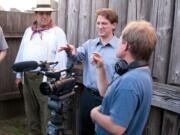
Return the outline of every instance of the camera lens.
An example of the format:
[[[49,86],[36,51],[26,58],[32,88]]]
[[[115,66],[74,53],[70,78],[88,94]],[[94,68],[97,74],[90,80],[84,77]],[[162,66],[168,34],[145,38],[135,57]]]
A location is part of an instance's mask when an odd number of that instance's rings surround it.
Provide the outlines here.
[[[45,82],[44,82],[40,84],[40,90],[43,95],[50,95],[51,93],[51,88],[49,83]]]

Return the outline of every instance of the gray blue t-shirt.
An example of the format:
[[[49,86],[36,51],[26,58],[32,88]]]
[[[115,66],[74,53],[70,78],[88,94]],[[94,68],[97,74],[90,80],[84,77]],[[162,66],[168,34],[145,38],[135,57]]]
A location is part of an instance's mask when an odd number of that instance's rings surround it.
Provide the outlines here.
[[[150,71],[151,70],[147,67],[141,67],[143,68],[139,68],[133,69],[126,73],[120,77],[119,77],[109,86],[105,96],[102,103],[100,111],[104,114],[110,116],[115,123],[120,125],[121,126],[126,128],[126,133],[125,131],[124,135],[141,135],[149,113],[151,105],[152,89],[152,81]],[[113,134],[109,133],[97,124],[96,125],[96,129],[97,135],[111,135]]]
[[[0,29],[0,50],[6,50],[8,47],[7,42],[6,42],[1,26]]]

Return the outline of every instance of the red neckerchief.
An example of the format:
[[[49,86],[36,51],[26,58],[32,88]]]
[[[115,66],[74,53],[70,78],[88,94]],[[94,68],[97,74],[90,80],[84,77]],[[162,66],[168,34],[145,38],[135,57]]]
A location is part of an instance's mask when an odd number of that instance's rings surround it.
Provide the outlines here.
[[[32,39],[35,33],[39,33],[42,40],[42,31],[47,30],[55,26],[53,25],[52,20],[51,20],[49,24],[45,27],[42,27],[38,28],[37,25],[37,21],[34,21],[31,28],[33,32],[31,35],[30,41]]]

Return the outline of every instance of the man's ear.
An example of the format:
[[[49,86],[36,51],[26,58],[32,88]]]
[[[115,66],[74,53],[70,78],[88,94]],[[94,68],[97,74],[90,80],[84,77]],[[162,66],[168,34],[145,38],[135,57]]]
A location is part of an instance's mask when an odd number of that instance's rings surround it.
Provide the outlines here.
[[[125,46],[125,51],[128,51],[129,46],[128,45],[126,41]]]
[[[114,30],[116,29],[117,25],[117,23],[113,23],[112,25]]]
[[[128,47],[128,43],[126,41],[122,41],[122,46],[123,44],[124,51],[127,51],[129,46]]]

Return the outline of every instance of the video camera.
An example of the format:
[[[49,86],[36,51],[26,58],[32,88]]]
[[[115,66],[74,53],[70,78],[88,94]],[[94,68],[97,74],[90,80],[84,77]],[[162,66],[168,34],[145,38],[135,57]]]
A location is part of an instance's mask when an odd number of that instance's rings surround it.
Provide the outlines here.
[[[62,134],[63,135],[67,129],[65,128],[69,127],[65,125],[65,121],[66,121],[65,115],[67,115],[68,107],[64,103],[67,99],[69,97],[75,94],[76,91],[80,90],[83,85],[77,81],[75,73],[72,72],[72,64],[68,64],[70,65],[68,69],[63,70],[56,72],[50,70],[50,66],[55,64],[56,66],[57,62],[44,62],[38,63],[35,61],[24,61],[26,62],[15,63],[12,67],[12,69],[16,72],[27,72],[32,71],[36,72],[36,69],[40,68],[37,72],[37,74],[41,74],[46,76],[49,78],[47,82],[42,82],[40,85],[40,90],[43,95],[47,95],[48,97],[48,107],[51,111],[50,117],[50,121],[48,122],[47,131],[47,135],[58,135]],[[60,74],[64,72],[66,72],[66,76],[62,78]]]

